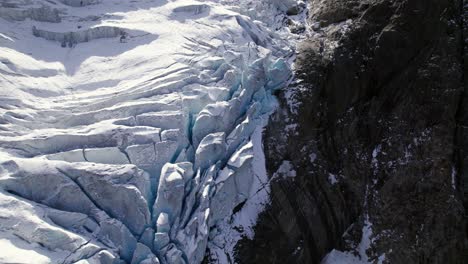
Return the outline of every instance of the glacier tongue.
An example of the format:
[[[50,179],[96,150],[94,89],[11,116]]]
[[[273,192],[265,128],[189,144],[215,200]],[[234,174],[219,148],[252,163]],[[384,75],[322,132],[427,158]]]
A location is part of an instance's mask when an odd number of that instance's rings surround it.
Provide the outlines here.
[[[261,142],[261,130],[277,103],[272,92],[286,85],[291,76],[288,59],[294,51],[263,24],[239,13],[223,0],[125,1],[61,1],[23,0],[0,7],[0,113],[0,247],[9,249],[0,253],[0,262],[31,263],[202,263],[208,248],[221,262],[232,257],[235,238],[231,234],[230,222],[253,224],[262,204],[267,202],[268,192]],[[279,10],[289,7],[295,1],[271,1]]]

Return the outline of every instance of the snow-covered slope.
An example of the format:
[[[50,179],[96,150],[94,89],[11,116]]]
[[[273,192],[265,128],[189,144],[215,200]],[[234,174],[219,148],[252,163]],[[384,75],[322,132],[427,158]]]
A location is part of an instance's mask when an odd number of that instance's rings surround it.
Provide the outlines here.
[[[273,91],[287,84],[291,74],[288,59],[294,54],[287,41],[247,15],[251,12],[235,1],[149,0],[134,1],[62,0],[13,0],[0,2],[0,249],[0,263],[201,263],[209,246],[212,257],[222,262],[232,257],[232,249],[240,235],[248,235],[259,211],[268,200],[268,189],[261,143],[261,129],[275,105]],[[268,7],[284,9],[294,1],[270,1]],[[232,231],[241,225],[246,231]]]

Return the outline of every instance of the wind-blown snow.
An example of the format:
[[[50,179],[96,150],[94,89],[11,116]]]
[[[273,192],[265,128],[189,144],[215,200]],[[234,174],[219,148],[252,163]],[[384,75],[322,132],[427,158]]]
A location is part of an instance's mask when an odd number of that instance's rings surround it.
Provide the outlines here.
[[[0,249],[0,262],[39,263],[201,263],[208,249],[220,264],[233,257],[233,248],[242,235],[251,237],[257,216],[267,202],[269,190],[261,142],[261,129],[277,104],[272,92],[286,85],[291,76],[288,59],[294,54],[287,41],[258,21],[253,21],[244,7],[252,2],[242,1],[234,8],[235,3],[227,1],[159,0],[139,1],[11,0],[0,5]],[[287,9],[294,1],[274,1],[267,4],[274,11]],[[241,225],[245,232],[235,231]]]
[[[365,214],[364,225],[362,229],[362,234],[360,243],[356,246],[356,252],[346,251],[341,251],[334,249],[323,258],[321,264],[362,264],[375,263],[380,264],[384,263],[385,259],[385,254],[381,255],[375,260],[370,259],[368,255],[367,251],[371,246],[373,242],[374,236],[373,238],[372,224],[369,220],[369,216]]]

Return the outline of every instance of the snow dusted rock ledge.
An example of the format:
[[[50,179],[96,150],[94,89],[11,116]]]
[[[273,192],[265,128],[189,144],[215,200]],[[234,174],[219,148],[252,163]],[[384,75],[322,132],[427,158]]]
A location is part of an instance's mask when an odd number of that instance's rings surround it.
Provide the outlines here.
[[[129,1],[102,2],[78,8],[68,7],[60,24],[33,21],[11,22],[0,20],[0,72],[5,77],[0,80],[0,200],[0,247],[9,249],[0,253],[0,262],[39,263],[201,263],[209,247],[211,257],[222,263],[232,258],[234,246],[242,234],[232,230],[237,226],[251,226],[268,198],[268,183],[266,178],[261,140],[262,129],[277,104],[273,92],[286,85],[291,76],[290,64],[284,59],[294,54],[288,43],[264,26],[216,1]],[[58,48],[56,41],[63,41],[66,35],[50,32],[67,32],[78,27],[92,28],[72,34],[83,43],[66,49]],[[121,30],[146,33],[132,35],[125,44],[114,38],[100,38],[120,34]]]

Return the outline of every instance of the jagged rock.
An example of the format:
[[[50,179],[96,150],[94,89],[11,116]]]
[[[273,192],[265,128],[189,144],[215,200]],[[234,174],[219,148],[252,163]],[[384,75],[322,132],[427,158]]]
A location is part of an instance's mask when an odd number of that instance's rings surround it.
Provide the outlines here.
[[[428,1],[424,0],[378,1],[355,0],[351,1],[311,1],[311,24],[316,24],[314,36],[303,43],[298,55],[297,64],[298,81],[280,93],[281,107],[272,117],[265,133],[265,145],[269,176],[274,177],[284,160],[289,160],[296,173],[295,178],[275,179],[271,185],[272,203],[260,219],[253,242],[246,239],[237,248],[238,263],[318,263],[332,248],[347,252],[352,260],[354,251],[364,261],[390,263],[466,263],[466,223],[464,216],[462,182],[459,175],[463,163],[457,156],[460,150],[459,138],[455,137],[460,116],[467,112],[460,105],[464,88],[463,41],[461,17],[461,1]],[[368,247],[358,248],[363,240],[370,241]],[[334,176],[337,181],[329,181],[330,174]],[[365,232],[371,226],[372,232]]]

